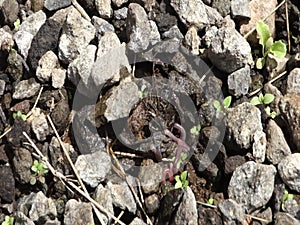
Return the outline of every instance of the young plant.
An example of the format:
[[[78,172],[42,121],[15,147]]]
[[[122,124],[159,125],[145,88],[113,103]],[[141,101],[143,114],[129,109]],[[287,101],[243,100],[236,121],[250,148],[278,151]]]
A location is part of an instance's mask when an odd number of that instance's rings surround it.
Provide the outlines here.
[[[274,101],[275,98],[273,94],[268,93],[267,92],[264,96],[261,92],[259,96],[257,96],[253,97],[250,102],[251,104],[255,106],[255,105],[264,104],[262,105],[267,105]]]
[[[141,99],[147,96],[148,94],[147,90],[146,92],[147,87],[144,83],[141,87],[141,90],[138,91],[139,98]]]
[[[232,100],[232,97],[231,96],[227,96],[223,101],[222,105],[218,100],[214,100],[213,104],[217,111],[218,112],[224,111],[229,108]]]
[[[262,45],[262,51],[263,57],[257,59],[256,64],[257,69],[262,69],[264,66],[266,62],[266,58],[270,52],[272,54],[276,57],[282,58],[285,57],[286,53],[286,46],[281,40],[273,42],[273,38],[272,38],[270,33],[269,26],[263,22],[261,21],[260,21],[256,23],[256,30],[259,36],[259,44]]]
[[[281,208],[282,206],[282,210],[285,210],[285,204],[288,199],[293,199],[294,197],[294,195],[293,194],[289,194],[287,190],[285,190],[284,193]]]
[[[215,199],[211,198],[208,200],[208,204],[213,205],[214,204],[214,200]]]
[[[199,124],[194,126],[190,129],[190,133],[193,135],[199,135],[201,129],[201,125]]]
[[[1,225],[13,225],[14,221],[14,217],[6,216],[5,217],[5,221],[3,221]]]
[[[266,114],[273,119],[277,116],[277,113],[275,111],[271,111],[270,107],[268,105],[265,109]]]
[[[19,118],[20,118],[24,121],[26,121],[27,118],[26,115],[22,114],[22,112],[20,111],[16,111],[18,112],[13,113],[13,117],[14,119]]]
[[[31,169],[34,173],[31,178],[30,183],[32,185],[34,185],[35,184],[37,180],[42,183],[45,183],[45,177],[44,177],[48,172],[48,167],[42,162],[37,161],[39,160],[34,160],[34,162],[31,168]]]
[[[187,179],[187,171],[183,171],[180,176],[178,175],[175,176],[175,182],[176,180],[175,189],[183,188],[186,188],[187,187],[189,183]]]

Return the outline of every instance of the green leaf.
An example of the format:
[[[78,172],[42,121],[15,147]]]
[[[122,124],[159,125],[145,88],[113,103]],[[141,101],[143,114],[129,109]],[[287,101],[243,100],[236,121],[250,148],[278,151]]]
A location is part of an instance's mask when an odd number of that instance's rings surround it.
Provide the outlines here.
[[[187,178],[188,171],[187,173],[187,171],[183,171],[181,174],[180,179],[181,177],[181,181],[185,181]]]
[[[278,57],[280,58],[285,57],[287,49],[286,50],[286,45],[280,40],[275,42],[274,42],[270,48],[270,52],[274,54],[274,56]]]
[[[260,102],[258,97],[256,96],[252,98],[250,102],[251,104],[255,106],[256,105],[258,105],[262,103]]]
[[[14,22],[14,26],[15,30],[18,30],[20,26],[20,19],[18,19]]]
[[[208,204],[213,205],[214,204],[214,200],[215,199],[211,198],[208,200]]]
[[[294,197],[294,195],[292,194],[288,194],[287,199],[288,200],[289,199],[293,199]]]
[[[271,114],[271,110],[269,106],[268,105],[265,109],[266,114],[269,115]]]
[[[261,21],[260,21],[256,23],[256,30],[259,36],[259,44],[261,44],[263,48],[263,53],[265,50],[266,44],[268,39],[271,37],[269,29],[269,26],[263,22]]]
[[[27,118],[26,115],[23,114],[20,116],[23,121],[26,121]]]
[[[16,119],[17,115],[17,113],[13,113],[13,119]]]
[[[30,180],[30,184],[33,185],[37,184],[36,183],[36,179],[33,175]]]
[[[38,178],[41,183],[44,184],[45,182],[45,177],[42,176]]]
[[[263,97],[263,104],[267,104],[265,105],[269,104],[274,101],[274,97],[275,98],[273,94],[268,93],[264,95],[266,96]]]
[[[182,184],[180,180],[178,183],[177,181],[174,188],[177,189],[178,189],[182,187]]]
[[[193,126],[190,130],[190,133],[194,135],[199,135],[199,133],[201,129],[201,125],[197,125]]]
[[[264,98],[263,94],[261,92],[258,97],[260,103],[263,104]]]
[[[268,55],[266,54],[272,45],[273,43],[273,38],[271,37],[269,37],[266,43],[266,49],[264,53],[263,52],[264,56]]]
[[[181,182],[180,177],[181,176],[177,175],[175,177],[175,181],[177,182]]]
[[[219,101],[218,100],[214,100],[213,103],[214,107],[216,108],[217,112],[220,112],[221,110],[221,105]]]
[[[274,111],[273,110],[270,114],[270,116],[273,120],[277,115],[278,114]]]
[[[266,61],[265,58],[258,58],[256,62],[256,68],[258,69],[262,69],[265,64]]]
[[[185,180],[183,183],[182,187],[185,188],[189,185],[189,181]]]
[[[188,154],[187,153],[183,153],[181,156],[181,160],[183,161],[187,159],[188,158]]]
[[[224,108],[229,108],[231,103],[232,97],[231,96],[227,96],[223,101]]]

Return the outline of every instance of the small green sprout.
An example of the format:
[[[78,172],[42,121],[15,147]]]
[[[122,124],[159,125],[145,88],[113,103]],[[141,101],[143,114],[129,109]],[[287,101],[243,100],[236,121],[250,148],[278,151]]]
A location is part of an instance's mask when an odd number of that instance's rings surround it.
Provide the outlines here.
[[[273,94],[267,93],[264,95],[262,93],[258,96],[256,96],[251,99],[250,103],[255,106],[255,105],[264,104],[262,105],[267,105],[274,101],[275,98]]]
[[[14,217],[6,216],[5,217],[5,221],[3,221],[1,225],[13,225],[14,221]]]
[[[184,160],[185,162],[188,157],[188,154],[186,153],[182,153],[180,158],[177,163],[176,168],[178,169],[182,167],[182,162],[183,164]],[[174,162],[175,158],[175,156],[173,160]]]
[[[268,105],[265,109],[266,114],[273,119],[277,116],[277,113],[275,111],[271,111],[270,107]]]
[[[282,210],[285,210],[285,204],[288,199],[293,199],[294,197],[294,195],[293,194],[289,194],[287,190],[285,190],[284,193],[281,208],[282,206]]]
[[[226,108],[227,110],[230,106],[232,99],[232,97],[231,96],[227,96],[223,101],[222,105],[218,100],[214,100],[213,104],[217,111],[218,112],[225,111]]]
[[[201,125],[199,124],[194,126],[190,129],[190,133],[193,135],[199,135],[201,129]]]
[[[262,51],[263,57],[257,59],[256,64],[257,69],[262,69],[266,62],[266,57],[267,57],[269,53],[271,53],[276,57],[282,58],[285,57],[287,51],[286,46],[281,40],[273,42],[273,38],[272,38],[270,33],[269,26],[263,22],[261,21],[260,21],[256,23],[256,30],[259,36],[259,44],[262,45]]]
[[[141,87],[141,90],[138,91],[138,95],[140,99],[141,99],[147,96],[148,94],[148,92],[146,90],[147,87],[144,83]]]
[[[20,24],[20,19],[18,18],[14,23],[14,30],[17,30],[15,31],[19,30],[20,26],[21,22]]]
[[[34,185],[35,184],[37,180],[42,183],[45,183],[45,177],[44,177],[48,172],[49,171],[47,166],[42,162],[37,161],[39,160],[34,160],[34,162],[31,168],[31,169],[34,173],[31,178],[30,183],[32,185]]]
[[[15,112],[17,113],[13,113],[13,118],[16,119],[16,118],[20,118],[24,121],[26,121],[27,118],[26,115],[25,115],[20,111]]]
[[[187,187],[189,184],[189,183],[187,179],[188,172],[187,171],[183,171],[180,176],[178,175],[175,176],[175,182],[176,180],[175,189],[177,189],[182,188],[182,189]]]
[[[208,204],[213,205],[214,203],[214,199],[213,198],[209,198],[208,200]]]

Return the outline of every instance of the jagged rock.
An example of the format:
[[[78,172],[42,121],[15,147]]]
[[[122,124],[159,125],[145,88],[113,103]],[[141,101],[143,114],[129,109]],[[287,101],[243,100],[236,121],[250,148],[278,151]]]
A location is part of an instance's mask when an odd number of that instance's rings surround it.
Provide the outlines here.
[[[44,7],[50,11],[52,11],[66,7],[71,5],[71,0],[62,0],[58,1],[54,0],[45,0],[44,5]]]
[[[66,203],[65,208],[64,217],[64,221],[63,221],[65,225],[77,225],[86,224],[86,225],[90,224],[94,224],[93,214],[92,207],[90,203],[78,202],[78,201],[74,199],[71,199]]]
[[[111,0],[95,0],[95,5],[98,12],[100,16],[100,17],[108,19],[109,18],[111,18],[113,12],[111,6]]]
[[[249,66],[246,66],[246,67],[239,69],[229,75],[227,80],[229,92],[230,93],[235,96],[238,97],[245,95],[248,93],[251,83],[251,78],[250,73],[251,71]]]
[[[34,78],[30,78],[29,80],[23,80],[18,83],[15,87],[15,90],[13,94],[13,98],[16,99],[21,99],[28,98],[33,96],[38,92],[40,88],[40,84],[36,82]]]

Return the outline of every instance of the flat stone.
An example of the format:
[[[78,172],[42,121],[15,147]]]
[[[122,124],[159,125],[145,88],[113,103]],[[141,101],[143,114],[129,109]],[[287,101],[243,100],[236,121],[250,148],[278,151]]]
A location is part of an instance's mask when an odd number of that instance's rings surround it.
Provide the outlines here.
[[[19,9],[19,5],[17,1],[18,0],[2,0],[0,3],[0,15],[3,20],[3,22],[1,23],[12,25],[18,18]]]
[[[26,31],[19,30],[19,31],[15,33],[14,38],[15,41],[19,51],[22,56],[23,56],[24,60],[26,60],[28,55],[28,52],[30,48],[31,44],[32,41],[34,36],[30,33]]]
[[[32,176],[31,169],[33,162],[33,160],[31,156],[31,152],[25,148],[17,148],[14,152],[14,154],[13,163],[16,174],[16,180],[22,184],[24,184],[29,183]]]
[[[233,18],[244,19],[249,19],[251,18],[251,14],[249,5],[249,1],[247,0],[231,0],[231,13],[233,17]]]
[[[185,43],[189,48],[190,49],[192,54],[195,55],[199,55],[200,38],[198,37],[197,30],[195,26],[191,26],[188,30],[185,36]]]
[[[274,225],[283,225],[281,224],[288,225],[300,225],[300,220],[298,220],[289,214],[288,213],[278,212],[275,216],[275,220]]]
[[[14,81],[20,81],[23,75],[23,62],[24,62],[21,56],[20,55],[15,53],[11,51],[8,56],[7,61],[8,65],[5,71],[6,73],[12,77]]]
[[[19,28],[19,31],[27,32],[34,36],[38,33],[39,29],[45,24],[47,18],[45,13],[42,10],[35,13],[34,13],[26,18],[26,20],[22,22]]]
[[[266,149],[267,145],[266,134],[262,131],[256,131],[253,136],[253,147],[252,145],[253,153],[253,157],[255,158],[256,162],[262,163],[265,161]]]
[[[71,5],[72,1],[70,0],[62,0],[58,1],[54,0],[45,0],[44,5],[44,7],[50,11],[52,11],[66,7]]]
[[[36,71],[36,75],[39,80],[43,82],[46,82],[50,80],[51,76],[51,74],[54,68],[59,67],[59,63],[58,58],[53,51],[48,51],[42,56],[38,63],[38,66]]]
[[[110,172],[111,168],[111,159],[107,153],[100,151],[96,151],[98,152],[78,156],[75,165],[79,175],[83,181],[92,187],[97,187],[98,184],[105,179],[108,173]]]
[[[228,188],[228,192],[229,198],[234,200],[238,203],[242,204],[250,211],[258,208],[268,203],[272,195],[274,188],[274,184],[276,169],[273,165],[258,164],[252,161],[250,161],[245,163],[241,166],[236,169],[233,174],[230,181]]]
[[[124,4],[128,2],[128,0],[112,0],[112,2],[115,6],[119,8],[120,7]]]
[[[230,93],[235,96],[238,97],[245,95],[248,93],[251,83],[252,82],[251,79],[250,73],[251,71],[249,66],[246,66],[246,67],[239,69],[229,75],[227,80],[229,92]]]
[[[267,147],[266,157],[271,163],[275,165],[279,163],[283,158],[291,154],[291,151],[286,141],[283,133],[281,129],[276,123],[274,120],[269,120],[268,124],[266,128],[267,140],[268,140]]]
[[[15,90],[13,94],[13,98],[16,99],[20,99],[29,98],[33,96],[38,92],[40,88],[40,84],[36,82],[34,78],[30,78],[29,80],[23,80],[18,83],[15,87]]]
[[[36,108],[33,113],[33,118],[31,122],[31,127],[33,132],[35,133],[37,140],[41,141],[45,141],[48,134],[49,134],[50,130],[50,129],[47,122],[46,115],[38,108]]]
[[[287,86],[286,91],[288,94],[300,94],[300,68],[296,68],[292,70],[288,76],[287,82]]]
[[[107,19],[112,17],[112,13],[113,13],[111,5],[111,0],[95,0],[95,5],[98,12],[100,16],[100,17],[105,18]]]
[[[0,80],[0,96],[4,96],[3,95],[5,91],[6,82],[4,80]]]
[[[128,9],[127,7],[123,7],[123,8],[116,10],[114,10],[114,18],[117,20],[125,20],[127,17]]]
[[[295,153],[287,156],[283,159],[281,161],[278,165],[278,169],[280,176],[285,184],[291,189],[296,191],[299,192],[300,192],[300,153]]]
[[[31,225],[35,225],[33,221],[27,217],[24,213],[17,211],[16,214],[15,221],[15,225],[24,225],[22,224]]]
[[[78,202],[78,201],[74,199],[70,199],[66,204],[65,206],[64,219],[64,224],[67,225],[75,225],[86,224],[86,225],[90,224],[94,224],[93,214],[92,207],[90,203]]]
[[[2,200],[7,202],[10,203],[14,201],[15,197],[15,181],[14,176],[10,167],[9,166],[1,165],[0,166],[0,193],[1,203],[2,201]]]
[[[155,213],[158,209],[160,204],[160,200],[157,194],[153,194],[145,198],[145,205],[147,212],[147,213],[151,214]]]
[[[113,32],[115,31],[114,26],[105,20],[101,18],[94,16],[92,18],[92,22],[96,30],[96,36],[100,41],[100,38],[106,33],[104,32],[109,32],[109,31]]]
[[[229,13],[230,15],[230,0],[212,0],[212,8],[216,9],[221,15],[221,16],[226,17]]]
[[[238,203],[231,199],[227,199],[219,203],[218,207],[222,214],[224,225],[237,224],[241,225],[242,224],[243,224],[246,219],[245,213],[245,209],[243,205]]]
[[[180,31],[177,25],[175,25],[172,27],[167,31],[162,34],[162,38],[164,38],[173,39],[173,38],[178,40],[182,40],[184,37]]]
[[[66,70],[61,68],[54,68],[52,71],[51,75],[52,79],[51,78],[52,82],[52,87],[59,89],[63,87],[65,82],[66,74]]]

